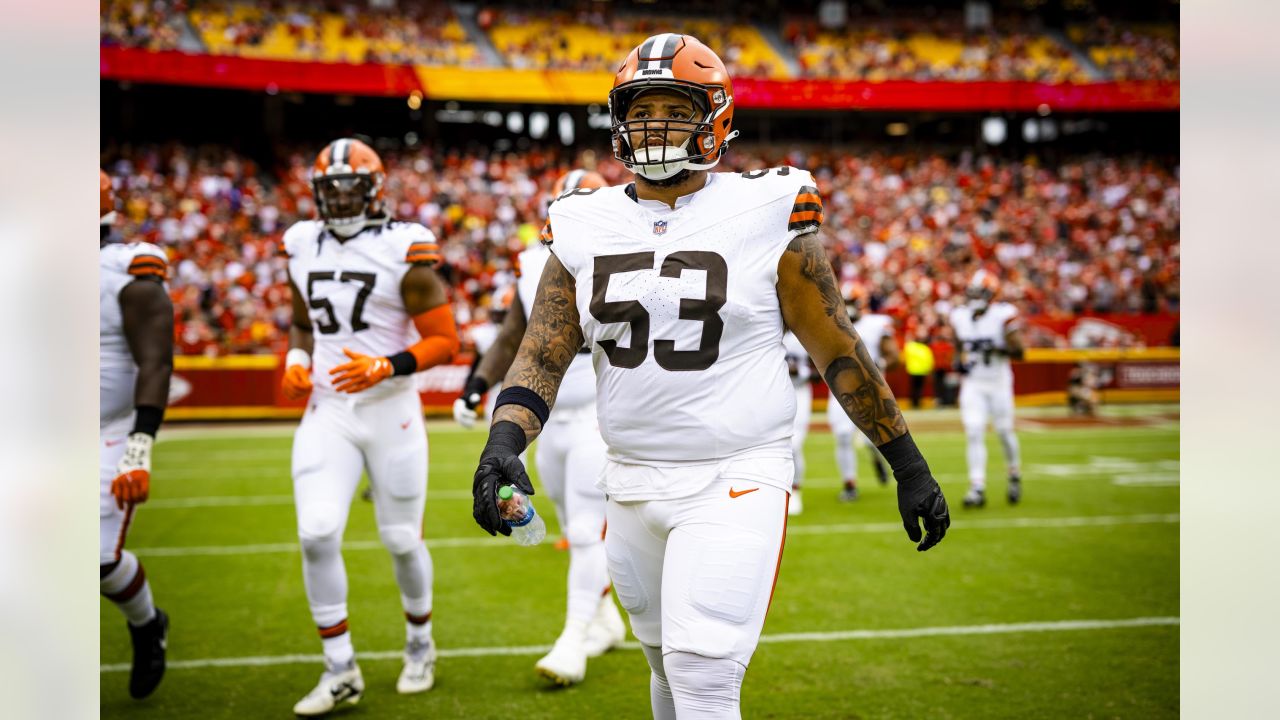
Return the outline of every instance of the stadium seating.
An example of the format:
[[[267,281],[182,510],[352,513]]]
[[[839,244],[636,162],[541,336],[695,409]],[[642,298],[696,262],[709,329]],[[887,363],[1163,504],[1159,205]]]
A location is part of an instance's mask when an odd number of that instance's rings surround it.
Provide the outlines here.
[[[1086,312],[1177,312],[1179,299],[1179,187],[1176,171],[1145,158],[1092,158],[1051,166],[981,157],[959,161],[941,156],[743,148],[729,155],[722,169],[742,170],[788,163],[814,171],[827,213],[824,235],[841,281],[867,284],[875,301],[908,331],[930,335],[978,265],[994,268],[1003,279],[1003,294],[1029,314],[1068,315]],[[171,256],[179,352],[190,354],[280,352],[286,345],[290,313],[284,263],[273,256],[276,240],[291,222],[314,215],[307,182],[311,148],[293,148],[276,167],[264,168],[226,148],[174,146],[106,150],[102,165],[117,178],[124,211],[116,229],[122,237],[159,243]],[[555,149],[490,155],[426,148],[408,152],[386,152],[388,198],[398,217],[422,221],[440,237],[459,322],[467,325],[496,289],[513,281],[512,257],[536,235],[552,183],[565,168],[597,159]],[[609,182],[626,182],[628,174],[611,157],[596,164]]]
[[[1090,59],[1112,80],[1141,80],[1145,79],[1175,81],[1179,79],[1179,45],[1177,28],[1172,25],[1126,25],[1113,23],[1104,18],[1099,18],[1090,24],[1072,25],[1066,33],[1072,41],[1087,49]]]

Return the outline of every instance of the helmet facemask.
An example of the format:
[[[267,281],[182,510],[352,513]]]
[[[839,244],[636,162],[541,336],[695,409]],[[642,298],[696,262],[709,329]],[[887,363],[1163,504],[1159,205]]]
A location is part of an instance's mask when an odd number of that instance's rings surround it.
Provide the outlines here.
[[[373,213],[381,180],[370,173],[331,173],[313,178],[312,183],[318,213],[332,233],[345,238],[352,237],[365,227]]]
[[[722,88],[670,79],[633,81],[615,88],[609,95],[614,155],[631,171],[650,181],[662,181],[675,177],[685,169],[696,170],[711,169],[717,164],[728,142],[737,132],[731,133],[721,142],[717,141],[715,127],[718,118],[729,106],[730,100]],[[657,118],[627,119],[631,107],[640,96],[650,91],[665,91],[690,99],[694,115],[688,119]],[[686,134],[677,144],[670,144],[671,134]]]

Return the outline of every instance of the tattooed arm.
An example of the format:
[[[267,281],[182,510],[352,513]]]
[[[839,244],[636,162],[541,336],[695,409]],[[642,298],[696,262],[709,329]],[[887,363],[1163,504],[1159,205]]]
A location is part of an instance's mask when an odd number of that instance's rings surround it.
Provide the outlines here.
[[[529,321],[515,358],[503,381],[505,387],[528,388],[544,400],[548,409],[552,407],[564,375],[583,343],[576,301],[575,280],[556,257],[551,256],[542,274]],[[524,430],[529,443],[541,432],[541,423],[528,408],[518,405],[504,405],[495,410],[493,424],[506,420],[514,422]]]
[[[497,501],[497,491],[504,485],[514,485],[527,495],[533,494],[533,487],[518,456],[541,431],[543,422],[551,410],[564,374],[583,343],[575,297],[575,280],[554,255],[549,260],[542,275],[530,318],[517,354],[504,380],[504,389],[494,414],[489,437],[473,481],[473,518],[487,533],[509,535],[512,531],[501,516]],[[504,404],[504,396],[511,401]]]
[[[777,291],[784,322],[804,345],[829,386],[832,395],[858,427],[877,446],[891,466],[898,484],[898,506],[907,535],[924,552],[942,540],[950,523],[945,497],[910,435],[904,418],[888,385],[849,320],[826,252],[815,232],[800,235],[791,242],[779,261]],[[919,524],[922,519],[927,534],[922,535]]]
[[[837,401],[862,432],[878,446],[905,434],[907,426],[893,394],[849,320],[826,253],[815,232],[796,237],[790,244],[779,263],[778,293],[784,321],[806,348],[831,390],[832,398]]]

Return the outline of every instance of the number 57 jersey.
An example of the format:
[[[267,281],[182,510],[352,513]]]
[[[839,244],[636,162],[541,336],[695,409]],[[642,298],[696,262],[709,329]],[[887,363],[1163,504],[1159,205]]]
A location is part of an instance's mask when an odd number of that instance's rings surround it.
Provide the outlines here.
[[[575,280],[577,309],[596,372],[599,424],[613,461],[662,466],[714,461],[754,449],[776,447],[788,457],[795,400],[782,345],[783,323],[776,289],[778,261],[791,239],[817,229],[822,219],[821,203],[809,172],[785,167],[744,173],[709,173],[705,187],[679,200],[674,210],[662,203],[635,199],[633,186],[574,191],[552,203],[543,239]]]
[[[378,357],[399,353],[418,338],[402,299],[401,281],[414,264],[438,262],[438,248],[434,235],[422,225],[394,221],[368,228],[343,242],[327,231],[319,221],[308,220],[291,225],[281,241],[281,251],[288,257],[289,276],[308,307],[314,341],[312,378],[317,396],[334,396],[329,370],[349,361],[342,348]],[[412,387],[412,376],[394,376],[352,397],[358,400],[373,400],[406,391]]]

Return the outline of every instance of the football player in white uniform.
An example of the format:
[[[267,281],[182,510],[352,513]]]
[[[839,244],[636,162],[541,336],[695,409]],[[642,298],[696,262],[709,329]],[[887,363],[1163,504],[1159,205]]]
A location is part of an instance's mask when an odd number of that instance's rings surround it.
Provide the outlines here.
[[[998,281],[986,270],[978,270],[966,291],[968,304],[953,309],[948,318],[957,342],[956,365],[962,376],[959,405],[966,436],[966,451],[970,488],[964,498],[964,507],[983,507],[986,501],[985,494],[987,454],[985,439],[987,422],[991,422],[1001,442],[1008,474],[1007,499],[1010,504],[1019,503],[1022,493],[1019,444],[1014,429],[1014,403],[1013,374],[1010,361],[1023,359],[1024,351],[1016,307],[1008,303],[994,301],[998,290]]]
[[[542,240],[553,252],[544,269],[523,342],[507,376],[473,483],[473,516],[488,533],[502,531],[496,493],[503,484],[533,492],[518,455],[547,423],[561,380],[585,343],[596,371],[598,418],[609,452],[602,483],[608,497],[606,551],[611,580],[651,668],[651,699],[654,717],[738,717],[741,680],[759,638],[780,563],[794,463],[790,440],[796,399],[786,371],[783,326],[796,334],[861,430],[879,442],[899,481],[899,509],[908,534],[924,551],[941,540],[950,522],[945,498],[911,438],[897,404],[846,315],[818,229],[822,219],[821,201],[809,172],[789,167],[734,173],[710,173],[732,136],[732,87],[722,60],[694,37],[663,33],[645,40],[622,64],[609,97],[615,155],[639,176],[633,185],[570,192],[552,204]]]
[[[569,543],[568,592],[565,627],[551,651],[534,665],[537,673],[560,685],[579,683],[585,676],[587,659],[602,654],[625,639],[625,626],[611,595],[604,545],[605,495],[596,485],[605,464],[606,446],[600,435],[595,403],[596,389],[589,348],[583,348],[571,362],[556,395],[555,409],[540,434],[535,456],[539,479],[556,508],[562,530]],[[454,406],[456,420],[470,428],[477,418],[474,411],[480,397],[509,370],[523,337],[543,269],[551,257],[550,249],[539,243],[519,254],[517,292],[498,336]],[[605,188],[608,184],[597,173],[576,169],[559,179],[553,191],[554,198],[579,189]]]
[[[317,157],[312,182],[319,219],[297,223],[285,233],[281,250],[287,257],[293,295],[293,321],[282,389],[288,398],[311,396],[293,442],[292,474],[307,599],[324,646],[325,668],[318,686],[293,707],[297,715],[317,715],[359,700],[364,688],[347,623],[347,580],[340,548],[351,502],[363,469],[368,471],[380,538],[392,557],[406,620],[406,649],[397,691],[417,693],[432,688],[436,653],[431,634],[433,567],[421,534],[427,483],[427,442],[420,399],[410,375],[453,358],[459,343],[444,284],[432,269],[440,258],[434,235],[421,224],[391,221],[383,208],[384,167],[376,153],[359,140],[341,139],[329,144]]]
[[[165,252],[152,244],[109,242],[109,230],[115,214],[111,180],[105,172],[100,174],[100,592],[125,614],[134,650],[128,692],[136,699],[148,697],[164,676],[168,621],[166,613],[154,605],[150,585],[137,557],[123,547],[137,505],[148,500],[152,446],[167,405],[173,362],[173,308],[165,286],[167,263]]]
[[[795,393],[796,411],[793,424],[791,442],[795,465],[788,511],[791,516],[799,516],[803,510],[801,491],[805,474],[804,447],[811,421],[812,409],[812,382],[809,356],[795,334],[787,330],[783,336],[787,368]]]
[[[859,336],[865,343],[872,360],[882,372],[892,368],[898,363],[900,354],[894,335],[894,321],[887,315],[863,312],[869,304],[869,292],[860,285],[852,285],[842,293],[846,300],[846,310]],[[846,412],[835,402],[827,402],[827,419],[833,435],[837,465],[843,481],[840,499],[848,503],[858,498],[856,448],[869,442],[865,435],[859,432]],[[872,444],[869,449],[872,462],[880,484],[888,484],[887,472],[880,454]]]

